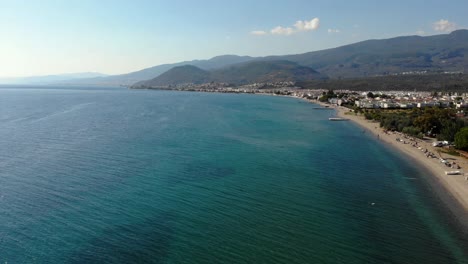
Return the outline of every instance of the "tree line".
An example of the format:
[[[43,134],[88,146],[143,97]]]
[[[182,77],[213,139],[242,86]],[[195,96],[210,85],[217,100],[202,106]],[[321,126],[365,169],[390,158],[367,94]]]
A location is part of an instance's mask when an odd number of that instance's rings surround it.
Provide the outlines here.
[[[409,110],[393,110],[371,109],[362,109],[356,108],[355,111],[363,114],[366,119],[378,121],[381,127],[387,130],[403,132],[403,133],[420,138],[427,136],[435,137],[439,140],[444,140],[455,143],[456,148],[466,150],[468,150],[468,122],[466,119],[457,117],[455,109],[431,107],[425,108],[416,108]]]

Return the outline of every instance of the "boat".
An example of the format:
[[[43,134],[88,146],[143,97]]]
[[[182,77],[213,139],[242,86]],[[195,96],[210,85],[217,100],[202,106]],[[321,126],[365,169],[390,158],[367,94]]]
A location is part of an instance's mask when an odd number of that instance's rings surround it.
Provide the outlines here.
[[[345,118],[335,117],[331,117],[330,116],[329,121],[346,121],[350,119]]]
[[[457,171],[445,171],[445,174],[448,175],[457,175],[461,174],[461,171],[455,170]]]
[[[323,107],[314,107],[311,109],[316,110],[334,110],[334,109]]]

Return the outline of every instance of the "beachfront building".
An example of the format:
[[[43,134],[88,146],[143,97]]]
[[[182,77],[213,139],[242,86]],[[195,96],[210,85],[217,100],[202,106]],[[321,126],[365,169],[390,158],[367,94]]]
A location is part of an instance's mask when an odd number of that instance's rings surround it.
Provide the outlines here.
[[[442,105],[438,102],[434,101],[424,101],[422,102],[418,102],[417,105],[418,108],[431,107],[441,106]]]
[[[383,102],[382,107],[382,108],[386,109],[390,109],[397,108],[398,105],[396,103],[390,102]]]
[[[414,104],[409,102],[401,102],[397,104],[398,107],[402,109],[410,109],[414,107]]]
[[[459,102],[455,103],[456,108],[459,109],[464,108],[468,108],[468,102],[462,101],[463,102]]]
[[[372,100],[357,100],[359,101],[355,101],[355,105],[359,107],[359,108],[363,108],[370,109],[380,108],[380,106],[379,102]]]
[[[426,103],[424,102],[418,102],[417,105],[418,108],[422,108],[426,107]]]
[[[345,99],[335,98],[330,98],[328,101],[330,104],[335,105],[341,106],[342,104],[346,102],[346,100]]]

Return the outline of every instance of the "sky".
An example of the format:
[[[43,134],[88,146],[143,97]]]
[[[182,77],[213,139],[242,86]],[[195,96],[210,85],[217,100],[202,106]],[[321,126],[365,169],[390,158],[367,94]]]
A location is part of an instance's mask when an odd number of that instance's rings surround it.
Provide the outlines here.
[[[152,0],[148,1],[140,0],[36,0],[0,0],[0,77],[32,76],[82,72],[98,72],[108,74],[126,73],[157,65],[197,59],[208,59],[215,56],[228,54],[258,56],[294,54],[326,49],[369,39],[380,39],[406,35],[418,35],[425,36],[449,33],[454,30],[468,28],[468,1],[464,0],[395,0],[391,1],[371,0],[247,0],[226,1],[220,0]]]

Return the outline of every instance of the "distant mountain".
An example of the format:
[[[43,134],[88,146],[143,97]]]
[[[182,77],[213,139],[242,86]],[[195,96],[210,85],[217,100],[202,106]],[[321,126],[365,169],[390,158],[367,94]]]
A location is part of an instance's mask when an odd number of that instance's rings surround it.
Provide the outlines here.
[[[227,55],[223,55],[221,56],[217,56],[212,58],[208,60],[200,60],[194,61],[190,64],[198,67],[205,70],[210,70],[222,68],[227,66],[236,64],[250,61],[254,59],[255,58],[247,56]]]
[[[212,81],[211,73],[192,65],[186,65],[182,66],[178,66],[173,68],[153,79],[146,82],[144,81],[138,84],[144,85],[157,86],[165,86],[190,83],[197,84],[207,83]]]
[[[328,78],[309,67],[302,66],[290,61],[280,60],[275,61],[255,61],[233,65],[228,67],[212,71],[213,79],[216,81],[237,84],[245,84],[257,82],[258,83],[272,82],[289,81],[300,81],[320,79]]]
[[[215,57],[209,60],[197,60],[157,66],[126,74],[79,80],[71,83],[101,85],[130,85],[140,81],[152,79],[177,66],[192,65],[204,70],[214,70],[245,62],[256,61],[273,61],[284,60],[294,62],[302,66],[309,67],[331,78],[354,78],[404,73],[404,72],[427,71],[432,73],[439,72],[461,72],[468,73],[468,30],[458,30],[449,34],[429,36],[425,37],[417,36],[409,36],[378,40],[369,40],[330,49],[293,55],[258,57],[228,55]]]
[[[85,72],[83,73],[74,73],[64,74],[52,75],[38,76],[24,77],[4,78],[0,78],[0,84],[53,84],[71,80],[85,79],[86,78],[102,77],[109,76],[104,74],[92,72]]]
[[[155,78],[148,81],[143,81],[134,85],[137,87],[162,87],[180,84],[199,84],[213,82],[223,82],[238,85],[253,83],[280,82],[283,81],[306,81],[327,78],[311,68],[299,65],[293,62],[287,61],[254,61],[252,62],[240,63],[220,69],[209,71],[204,70],[192,65],[188,65],[175,67]]]
[[[296,55],[278,56],[273,56],[262,58],[264,60],[274,60],[281,59],[293,61],[305,66],[311,67],[322,73],[326,74],[331,78],[351,78],[392,74],[406,72],[424,71],[435,72],[442,72],[447,71],[468,73],[468,30],[458,30],[448,34],[423,37],[419,36],[410,36],[379,40],[369,40],[336,48]]]
[[[226,55],[218,56],[208,60],[200,60],[188,61],[171,64],[165,64],[156,66],[138,71],[125,74],[109,76],[102,78],[92,78],[72,81],[70,84],[95,85],[110,85],[114,86],[125,85],[125,86],[134,84],[140,81],[152,79],[175,67],[187,65],[192,65],[205,70],[210,70],[225,67],[230,65],[249,61],[255,59],[252,57],[246,56]]]

